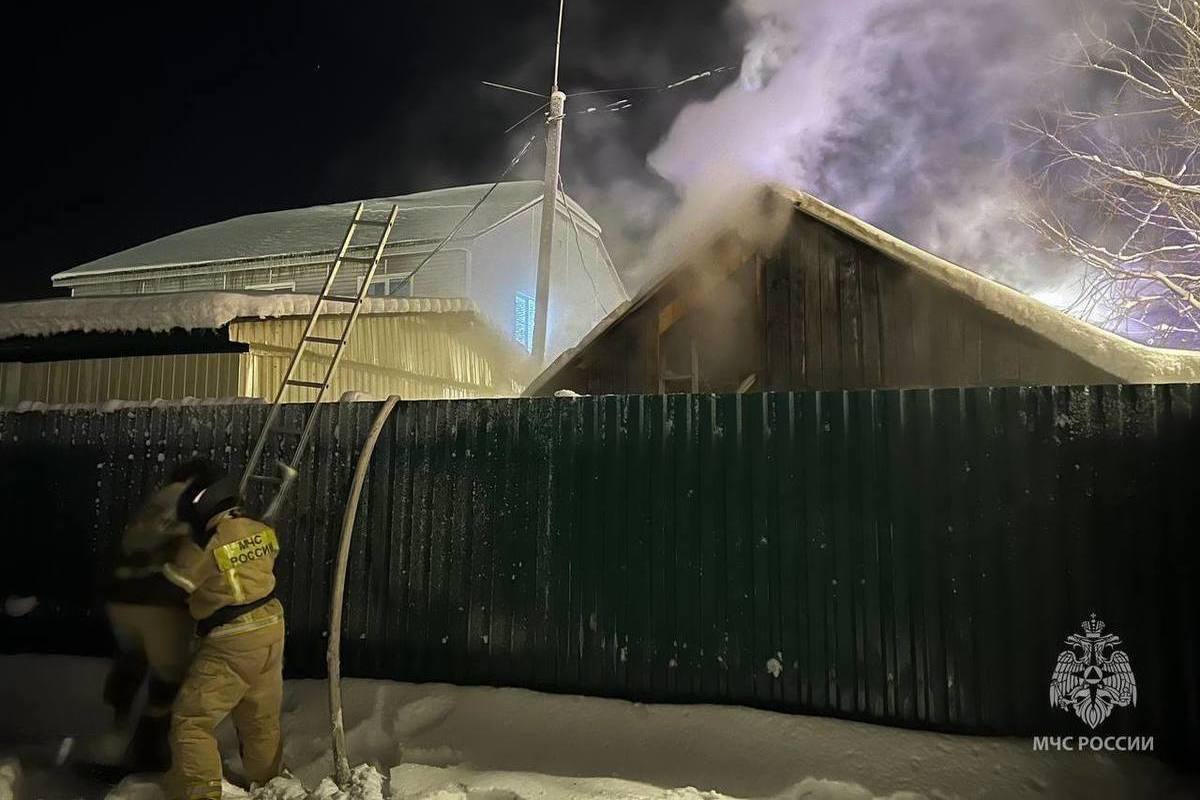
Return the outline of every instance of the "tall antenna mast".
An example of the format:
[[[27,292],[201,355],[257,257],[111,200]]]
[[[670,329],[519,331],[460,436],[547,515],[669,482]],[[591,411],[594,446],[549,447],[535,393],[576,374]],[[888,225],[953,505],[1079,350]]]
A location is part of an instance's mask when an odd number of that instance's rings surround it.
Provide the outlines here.
[[[549,323],[548,312],[554,229],[557,214],[559,175],[563,123],[566,96],[558,87],[562,31],[565,4],[565,0],[560,0],[554,63],[554,77],[549,99],[546,139],[546,160],[543,189],[542,214],[536,288],[534,327],[533,357],[538,369],[544,366]]]

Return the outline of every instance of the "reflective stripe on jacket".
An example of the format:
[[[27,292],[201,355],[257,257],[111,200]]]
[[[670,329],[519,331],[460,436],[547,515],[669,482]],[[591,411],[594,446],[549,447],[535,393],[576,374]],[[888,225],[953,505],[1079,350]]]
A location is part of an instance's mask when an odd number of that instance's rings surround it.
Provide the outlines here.
[[[204,620],[223,607],[248,604],[271,595],[275,586],[273,567],[279,548],[275,532],[266,524],[244,517],[223,515],[210,528],[214,533],[203,550],[190,540],[179,548],[174,559],[164,567],[164,577],[188,592],[188,607],[194,619]],[[233,626],[236,622],[218,629],[222,631]]]

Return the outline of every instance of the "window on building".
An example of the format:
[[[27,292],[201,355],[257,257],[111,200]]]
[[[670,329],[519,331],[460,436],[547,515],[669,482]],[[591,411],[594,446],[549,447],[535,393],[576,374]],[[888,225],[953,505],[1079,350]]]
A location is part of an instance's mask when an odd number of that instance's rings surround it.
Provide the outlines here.
[[[408,275],[393,275],[391,276],[378,276],[373,278],[367,292],[367,296],[376,297],[413,297],[412,287],[414,282],[408,279]]]
[[[515,297],[515,304],[513,333],[514,339],[522,345],[528,352],[532,352],[533,346],[533,338],[535,319],[535,299],[523,293],[517,293]]]
[[[277,292],[290,292],[295,291],[295,282],[277,282],[275,283],[262,283],[244,286],[245,290],[250,291]]]

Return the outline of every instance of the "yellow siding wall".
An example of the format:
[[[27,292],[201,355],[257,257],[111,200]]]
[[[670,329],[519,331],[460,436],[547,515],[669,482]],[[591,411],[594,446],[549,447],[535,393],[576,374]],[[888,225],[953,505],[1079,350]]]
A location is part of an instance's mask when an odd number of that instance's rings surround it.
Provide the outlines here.
[[[238,394],[239,353],[216,353],[88,359],[31,363],[0,363],[0,396],[6,406],[23,401],[38,401],[50,404],[95,403],[113,399],[131,400],[180,399],[187,397],[231,397]]]
[[[499,335],[477,322],[474,315],[445,313],[360,316],[325,399],[335,400],[346,391],[360,391],[380,397],[395,394],[407,399],[441,399],[514,396],[519,394],[525,379],[518,359],[496,340]],[[240,361],[242,395],[271,398],[281,383],[293,353],[305,330],[306,318],[236,321],[229,326],[230,339],[251,345]],[[311,344],[295,378],[311,381],[322,381],[334,348],[329,345]],[[345,323],[345,317],[321,317],[313,335],[337,339]],[[284,399],[289,402],[311,401],[314,391],[289,387]]]
[[[250,345],[250,352],[149,356],[26,363],[0,363],[0,405],[11,406],[23,401],[38,401],[50,404],[94,403],[112,400],[254,397],[273,399],[308,320],[299,318],[235,321],[229,325],[230,339]],[[519,396],[527,376],[515,345],[510,348],[471,314],[440,313],[360,316],[325,399],[334,402],[347,391],[358,391],[380,397],[396,394],[406,399],[442,399]],[[333,347],[316,344],[310,346],[295,378],[312,381],[322,381]],[[326,317],[319,320],[315,336],[339,337],[345,317]],[[302,388],[289,388],[285,402],[311,401],[316,393]]]

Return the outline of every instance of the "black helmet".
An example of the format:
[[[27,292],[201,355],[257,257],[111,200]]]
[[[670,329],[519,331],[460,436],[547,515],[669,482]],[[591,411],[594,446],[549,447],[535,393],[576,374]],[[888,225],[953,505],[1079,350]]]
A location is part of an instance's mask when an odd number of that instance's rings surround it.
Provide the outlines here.
[[[218,514],[238,507],[241,503],[238,482],[231,477],[216,470],[210,472],[206,468],[193,478],[181,494],[178,503],[178,517],[192,527],[194,539],[202,546],[207,543],[209,536],[207,532],[208,524]]]

